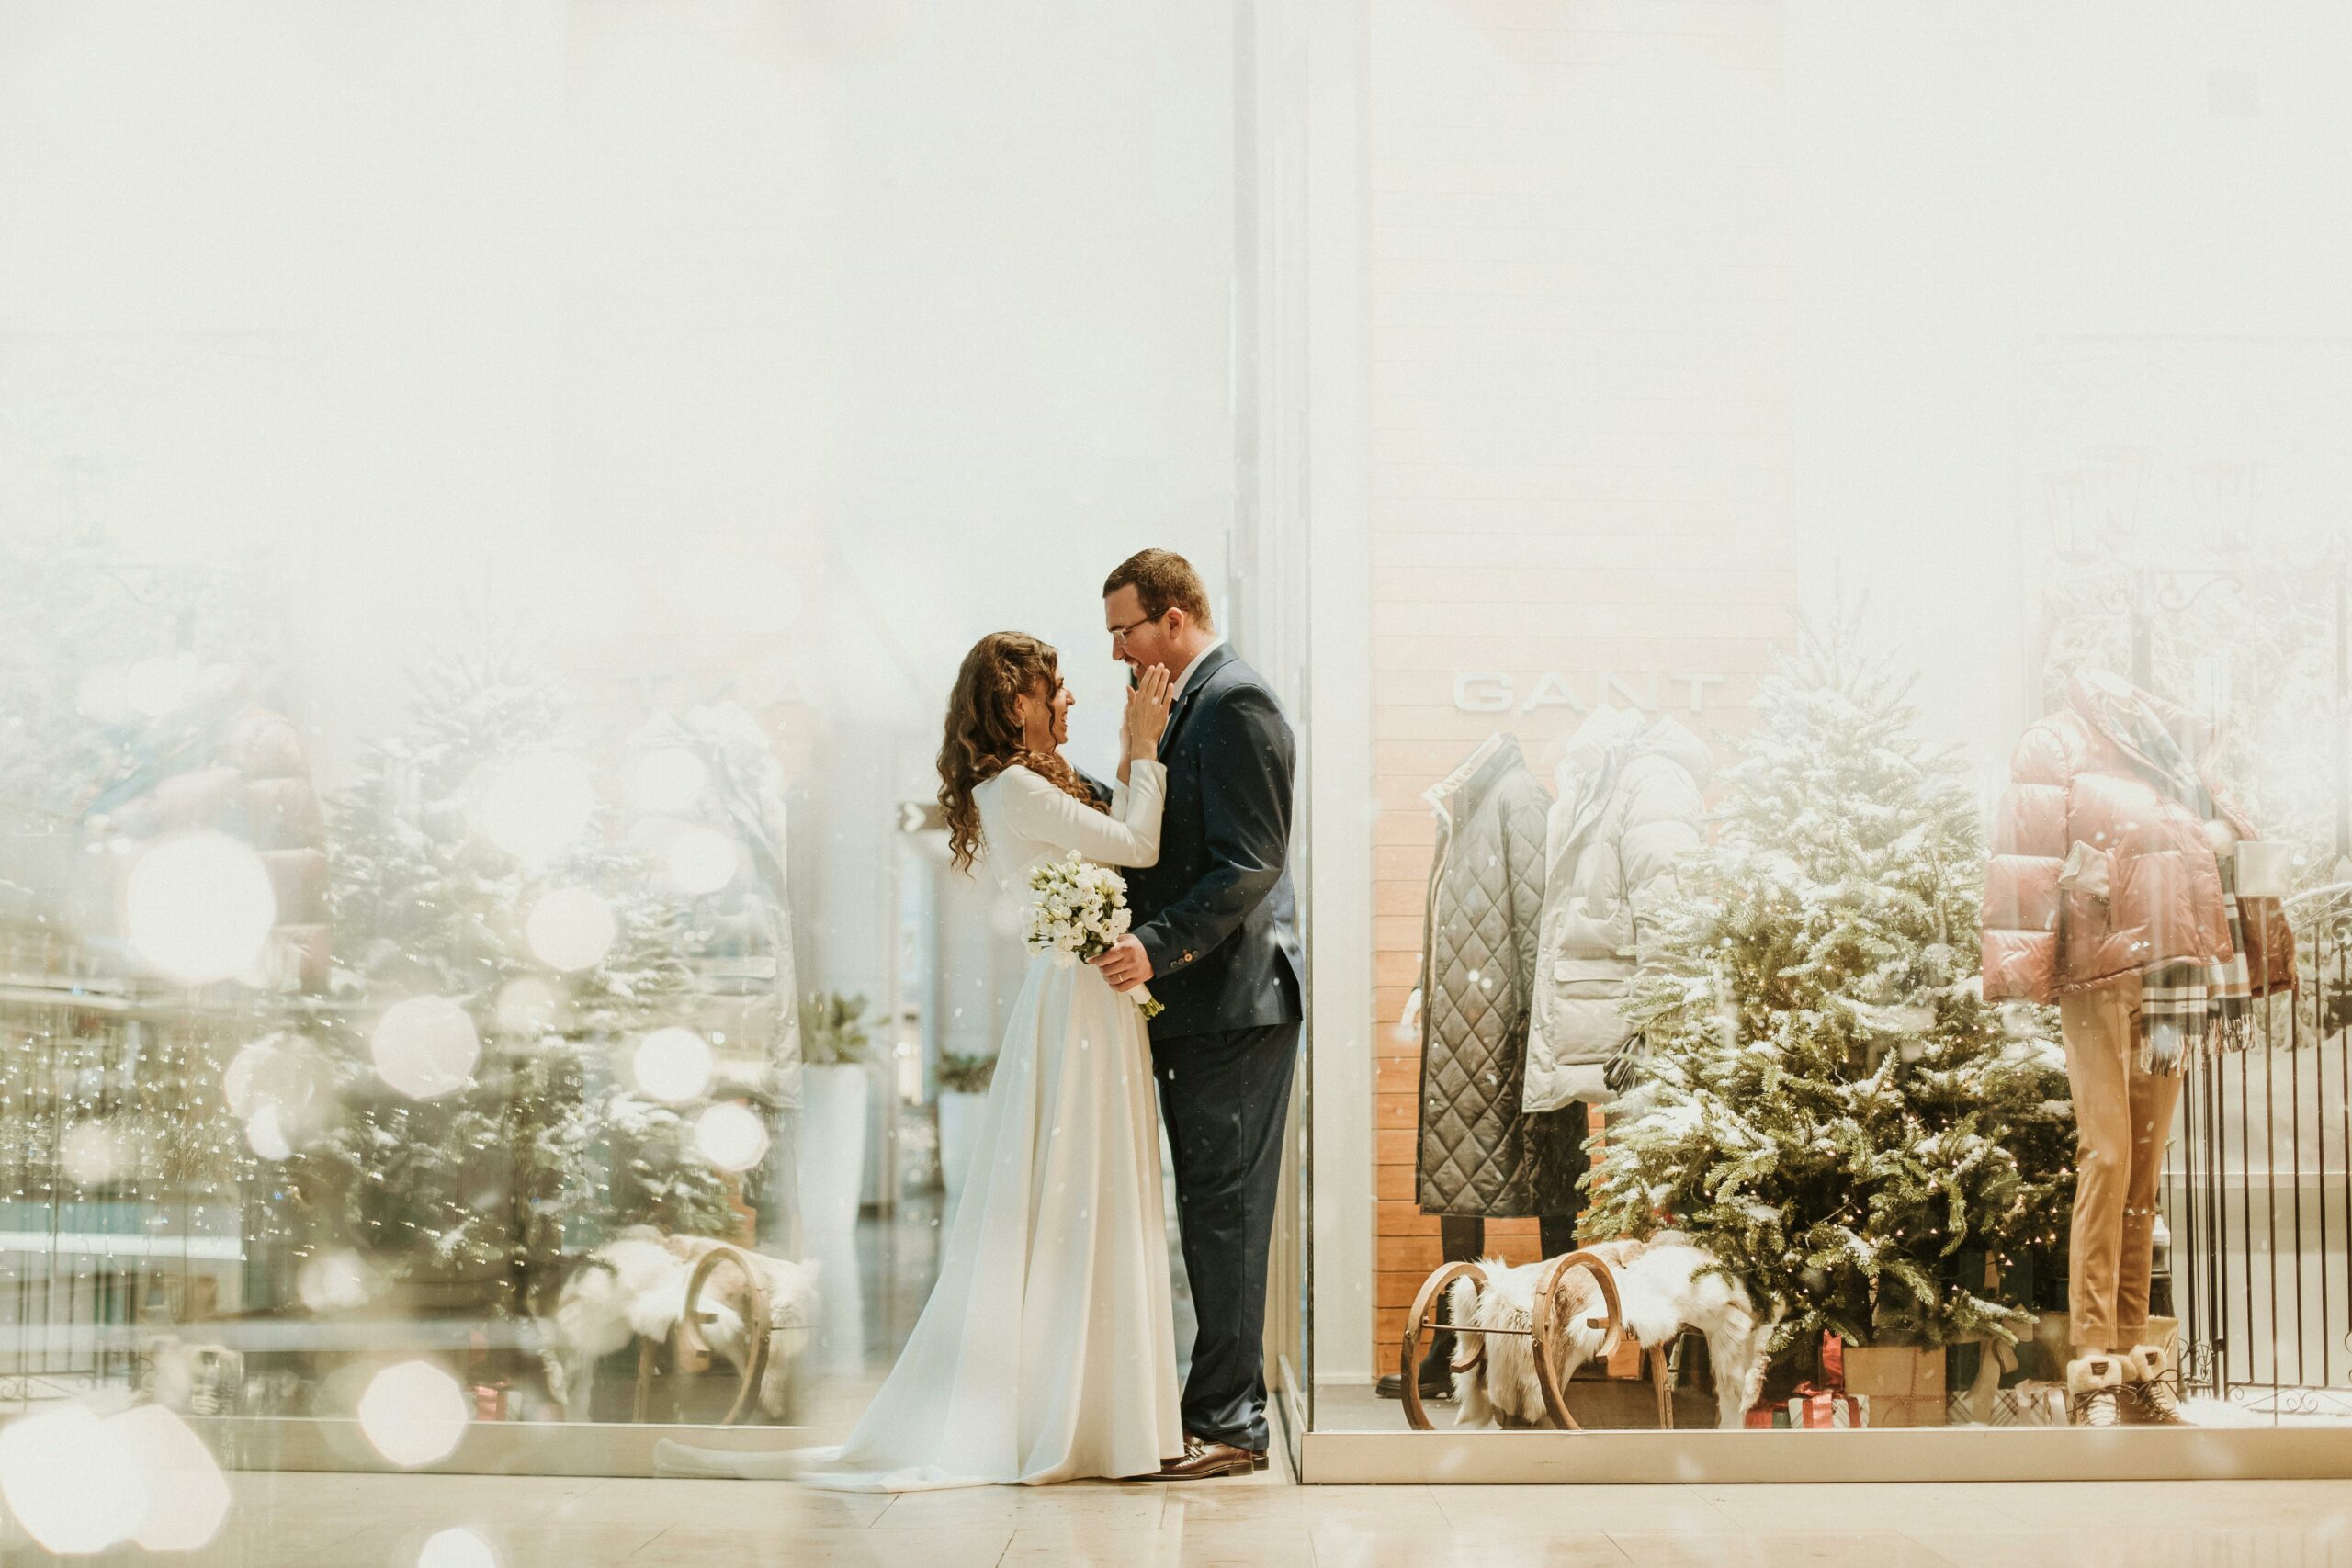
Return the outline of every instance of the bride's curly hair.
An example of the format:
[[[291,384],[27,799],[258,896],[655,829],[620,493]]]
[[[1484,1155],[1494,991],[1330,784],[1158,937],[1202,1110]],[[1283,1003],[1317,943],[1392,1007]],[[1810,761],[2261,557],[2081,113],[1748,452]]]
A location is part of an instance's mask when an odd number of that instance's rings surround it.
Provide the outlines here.
[[[973,791],[1014,764],[1026,766],[1076,799],[1097,810],[1106,810],[1069,763],[1057,752],[1035,753],[1027,750],[1017,713],[1017,698],[1023,693],[1050,700],[1059,686],[1057,650],[1045,642],[1018,632],[999,632],[982,637],[963,660],[949,702],[938,766],[941,782],[938,797],[947,822],[954,862],[958,869],[969,869],[980,850],[980,820]]]

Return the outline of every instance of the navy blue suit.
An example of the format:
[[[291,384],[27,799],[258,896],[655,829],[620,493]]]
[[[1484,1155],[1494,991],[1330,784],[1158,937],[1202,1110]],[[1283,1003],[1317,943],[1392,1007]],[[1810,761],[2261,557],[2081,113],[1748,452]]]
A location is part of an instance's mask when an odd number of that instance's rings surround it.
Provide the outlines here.
[[[1301,1031],[1303,964],[1288,860],[1295,758],[1294,736],[1269,687],[1223,645],[1200,656],[1174,705],[1159,753],[1170,774],[1157,865],[1126,873],[1136,935],[1153,964],[1149,988],[1165,1010],[1149,1024],[1156,1076],[1173,1156],[1181,1240],[1199,1325],[1182,1401],[1183,1426],[1193,1435],[1261,1451],[1268,1446],[1262,1344],[1271,1232],[1276,1205],[1283,1131]]]

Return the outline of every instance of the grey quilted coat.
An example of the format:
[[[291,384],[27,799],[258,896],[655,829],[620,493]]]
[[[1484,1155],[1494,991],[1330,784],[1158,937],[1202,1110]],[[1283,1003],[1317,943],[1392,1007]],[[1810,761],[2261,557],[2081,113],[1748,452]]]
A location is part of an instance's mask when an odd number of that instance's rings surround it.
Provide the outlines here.
[[[1423,1024],[1417,1163],[1419,1204],[1424,1212],[1498,1218],[1575,1213],[1584,1161],[1581,1128],[1569,1136],[1566,1116],[1525,1114],[1521,1107],[1536,945],[1544,896],[1545,830],[1549,796],[1527,768],[1516,739],[1498,736],[1427,795],[1439,820],[1428,902],[1422,969]]]
[[[1604,1066],[1631,1032],[1621,1012],[1658,905],[1675,890],[1677,859],[1703,843],[1702,784],[1710,768],[1706,745],[1676,719],[1604,708],[1592,715],[1570,741],[1557,775],[1560,795],[1548,824],[1544,907],[1536,970],[1523,1102],[1530,1111],[1551,1111],[1575,1100],[1605,1103]]]

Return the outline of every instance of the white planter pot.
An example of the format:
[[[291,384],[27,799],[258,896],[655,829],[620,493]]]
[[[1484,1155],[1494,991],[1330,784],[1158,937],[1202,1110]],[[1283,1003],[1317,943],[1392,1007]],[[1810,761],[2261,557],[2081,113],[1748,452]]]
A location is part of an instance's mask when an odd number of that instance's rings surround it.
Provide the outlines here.
[[[814,1237],[845,1236],[854,1231],[858,1214],[865,1170],[870,1080],[866,1067],[860,1065],[811,1065],[803,1066],[797,1163],[804,1228]]]
[[[959,1200],[980,1112],[987,1097],[985,1093],[942,1091],[937,1098],[940,1158],[947,1207],[951,1213]]]

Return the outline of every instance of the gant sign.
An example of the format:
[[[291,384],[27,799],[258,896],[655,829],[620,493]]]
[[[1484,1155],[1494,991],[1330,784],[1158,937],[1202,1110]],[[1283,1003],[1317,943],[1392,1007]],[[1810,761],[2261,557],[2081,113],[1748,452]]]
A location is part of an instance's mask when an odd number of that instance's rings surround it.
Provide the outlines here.
[[[1556,671],[1521,677],[1507,671],[1455,671],[1452,701],[1458,711],[1479,714],[1533,713],[1550,706],[1582,714],[1600,706],[1622,706],[1651,711],[1685,708],[1694,714],[1707,711],[1709,690],[1725,685],[1728,678],[1721,673],[1650,673],[1640,675],[1598,674],[1572,679]]]

